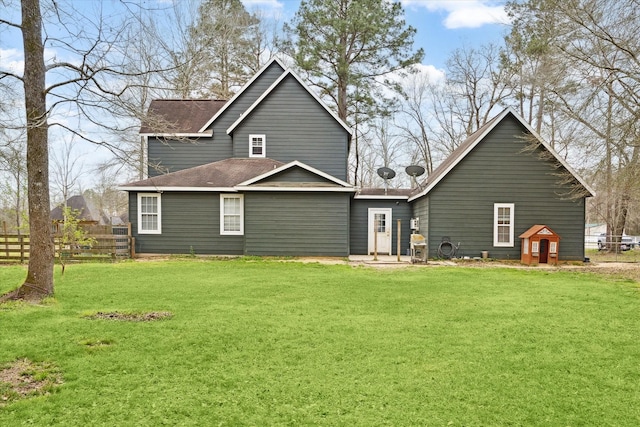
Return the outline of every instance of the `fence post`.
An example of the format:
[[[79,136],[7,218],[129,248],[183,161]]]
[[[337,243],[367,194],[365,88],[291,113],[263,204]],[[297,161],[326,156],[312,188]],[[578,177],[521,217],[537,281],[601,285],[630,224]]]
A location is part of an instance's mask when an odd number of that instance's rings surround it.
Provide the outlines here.
[[[9,245],[8,238],[6,221],[3,221],[3,226],[5,245],[5,249],[7,260],[9,257]]]
[[[397,222],[397,262],[401,262],[401,219],[398,219]]]
[[[134,259],[136,255],[135,250],[135,237],[129,236],[130,249],[130,253],[131,259]]]
[[[24,263],[24,238],[21,234],[18,238],[19,239],[20,249],[20,262],[23,263]]]

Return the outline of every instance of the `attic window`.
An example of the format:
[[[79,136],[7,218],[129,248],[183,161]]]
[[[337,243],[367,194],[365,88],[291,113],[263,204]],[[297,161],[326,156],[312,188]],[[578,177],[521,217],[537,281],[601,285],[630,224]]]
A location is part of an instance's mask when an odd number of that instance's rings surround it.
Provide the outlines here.
[[[253,135],[249,135],[249,157],[266,157],[266,137],[264,134],[260,135],[256,134],[251,134]]]

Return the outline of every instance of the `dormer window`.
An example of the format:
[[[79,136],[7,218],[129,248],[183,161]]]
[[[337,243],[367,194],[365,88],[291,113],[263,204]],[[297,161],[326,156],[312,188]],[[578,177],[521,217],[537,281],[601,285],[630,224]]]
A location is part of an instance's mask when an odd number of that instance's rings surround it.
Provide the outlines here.
[[[260,135],[256,134],[251,134],[253,135],[249,135],[249,157],[266,157],[266,137],[264,134]]]

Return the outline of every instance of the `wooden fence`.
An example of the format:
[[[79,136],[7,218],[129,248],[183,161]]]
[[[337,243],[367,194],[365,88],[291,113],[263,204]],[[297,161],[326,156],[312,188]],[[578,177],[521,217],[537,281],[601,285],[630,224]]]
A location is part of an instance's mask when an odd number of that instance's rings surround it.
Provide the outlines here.
[[[88,235],[95,241],[91,246],[63,245],[59,235],[54,236],[55,257],[67,261],[113,261],[133,257],[134,239],[128,231],[128,226],[113,228],[113,234],[94,234]],[[29,235],[7,234],[0,234],[0,261],[18,262],[23,263],[28,261],[30,252],[30,239]]]

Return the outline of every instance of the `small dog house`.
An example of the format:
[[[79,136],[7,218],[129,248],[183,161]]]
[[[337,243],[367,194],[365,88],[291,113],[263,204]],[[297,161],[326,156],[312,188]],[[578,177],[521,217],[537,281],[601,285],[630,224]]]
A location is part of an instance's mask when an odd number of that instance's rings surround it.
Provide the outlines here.
[[[522,239],[521,254],[521,262],[528,265],[535,264],[558,264],[559,244],[560,237],[555,232],[545,225],[534,225],[518,237]]]

